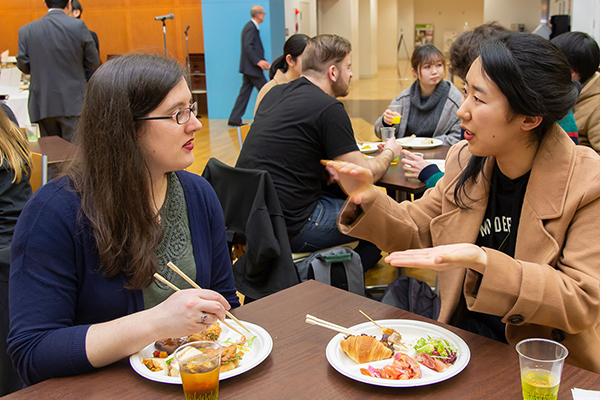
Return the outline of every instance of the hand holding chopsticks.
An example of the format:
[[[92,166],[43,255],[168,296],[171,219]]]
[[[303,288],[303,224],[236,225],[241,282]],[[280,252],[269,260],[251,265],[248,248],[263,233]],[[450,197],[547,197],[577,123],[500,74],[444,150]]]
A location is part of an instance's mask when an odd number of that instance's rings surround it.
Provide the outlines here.
[[[201,289],[200,285],[195,284],[197,283],[191,279],[176,266],[171,262],[168,262],[167,265],[175,272],[179,275],[191,285],[195,288],[197,289]],[[226,311],[226,315],[236,322],[239,325],[249,333],[251,333],[249,329],[247,328],[233,315],[230,312]]]

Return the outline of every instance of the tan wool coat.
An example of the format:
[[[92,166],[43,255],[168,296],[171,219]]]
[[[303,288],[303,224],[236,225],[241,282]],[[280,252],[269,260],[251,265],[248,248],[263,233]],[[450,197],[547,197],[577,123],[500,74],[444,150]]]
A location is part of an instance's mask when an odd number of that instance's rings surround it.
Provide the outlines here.
[[[525,338],[540,337],[561,341],[569,350],[568,363],[600,373],[600,179],[600,156],[588,148],[575,145],[560,127],[556,124],[543,140],[535,157],[523,203],[517,234],[515,257],[510,257],[496,250],[484,248],[487,255],[487,265],[481,281],[473,270],[461,269],[439,272],[439,291],[442,303],[439,321],[449,323],[463,295],[470,310],[500,316],[505,324],[507,341],[512,345]],[[338,226],[342,232],[351,236],[369,240],[387,252],[457,243],[475,243],[488,204],[489,182],[480,175],[475,184],[468,184],[465,200],[470,209],[460,209],[454,201],[454,191],[459,175],[471,156],[464,141],[452,147],[447,157],[445,176],[418,201],[397,203],[382,193],[372,203],[362,206],[363,212],[351,225],[346,224],[347,217],[356,207],[348,203],[338,218]],[[495,158],[488,158],[483,172],[490,180],[495,162]]]
[[[574,115],[578,130],[580,144],[593,148],[596,152],[600,153],[600,72],[596,72],[584,85],[576,103],[574,110]]]

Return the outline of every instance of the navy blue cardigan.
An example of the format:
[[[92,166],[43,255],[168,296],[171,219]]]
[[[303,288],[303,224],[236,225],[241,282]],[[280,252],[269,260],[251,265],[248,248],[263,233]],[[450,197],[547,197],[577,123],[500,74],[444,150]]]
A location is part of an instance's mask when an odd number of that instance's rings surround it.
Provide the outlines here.
[[[107,279],[99,268],[99,255],[88,219],[77,220],[80,210],[80,196],[67,189],[68,178],[48,183],[35,193],[22,212],[16,227],[11,249],[12,254],[9,287],[10,329],[8,340],[10,355],[25,384],[33,384],[49,378],[83,373],[94,369],[86,357],[85,338],[90,325],[112,320],[144,309],[142,290],[126,290],[126,277],[122,275]],[[196,282],[202,287],[219,291],[234,308],[239,305],[236,295],[221,206],[211,186],[200,176],[181,171],[177,173],[183,188],[187,205],[197,273]]]

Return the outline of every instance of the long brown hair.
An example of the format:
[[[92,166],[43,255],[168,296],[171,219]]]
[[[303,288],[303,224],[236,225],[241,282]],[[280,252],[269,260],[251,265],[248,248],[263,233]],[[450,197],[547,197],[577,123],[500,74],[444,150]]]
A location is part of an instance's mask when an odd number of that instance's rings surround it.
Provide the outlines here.
[[[0,108],[0,165],[6,164],[6,167],[14,172],[13,184],[21,181],[23,174],[29,174],[27,166],[31,164],[31,154],[29,148],[29,144],[25,135],[8,117],[4,111]]]
[[[150,172],[138,140],[145,122],[134,120],[146,115],[158,107],[167,95],[184,77],[184,70],[176,61],[149,54],[132,54],[111,59],[100,67],[93,75],[88,84],[81,114],[76,141],[81,149],[81,156],[64,171],[70,178],[75,189],[81,197],[81,207],[83,214],[91,223],[100,255],[101,268],[107,277],[113,277],[123,272],[129,279],[128,289],[141,289],[149,285],[153,275],[157,270],[156,249],[163,237],[163,232],[151,203]]]

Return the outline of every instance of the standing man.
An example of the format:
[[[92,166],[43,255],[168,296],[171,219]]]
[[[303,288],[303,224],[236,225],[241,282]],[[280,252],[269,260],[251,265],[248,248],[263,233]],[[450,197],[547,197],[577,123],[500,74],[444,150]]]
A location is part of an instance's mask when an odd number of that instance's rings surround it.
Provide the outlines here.
[[[71,0],[72,4],[72,11],[70,16],[75,17],[73,18],[81,19],[81,15],[83,11],[81,3],[77,0]],[[96,49],[99,54],[99,40],[97,34],[93,31],[89,30],[95,43]],[[86,81],[89,81],[94,71],[92,70],[90,71],[85,71]]]
[[[243,74],[243,83],[233,109],[229,118],[228,124],[232,126],[238,126],[242,125],[242,117],[246,109],[253,87],[256,87],[259,91],[266,82],[263,71],[268,70],[271,66],[264,58],[264,51],[259,33],[259,25],[263,22],[265,15],[264,9],[259,6],[253,6],[251,10],[251,19],[245,26],[242,31],[241,40],[241,51],[239,72]]]
[[[392,160],[400,155],[401,147],[393,140],[388,140],[379,155],[370,159],[364,158],[357,146],[350,119],[342,103],[337,98],[347,96],[351,77],[351,43],[343,37],[328,34],[316,36],[310,39],[303,54],[301,77],[284,85],[277,85],[268,92],[261,102],[235,167],[264,170],[269,172],[281,204],[292,252],[310,252],[347,243],[355,240],[338,231],[336,219],[346,199],[332,197],[323,187],[334,182],[337,176],[319,162],[324,159],[344,161],[368,168],[372,172],[374,181],[379,180],[386,172]],[[380,258],[380,251],[372,244],[362,241],[355,250],[360,256],[365,271],[374,265]]]
[[[39,124],[42,136],[60,136],[67,140],[72,141],[81,110],[86,84],[85,71],[96,69],[100,65],[99,55],[89,30],[83,21],[69,16],[72,9],[71,0],[44,0],[49,9],[46,15],[40,19],[27,24],[19,29],[19,45],[17,59],[17,66],[24,73],[31,75],[28,109],[31,121]]]

